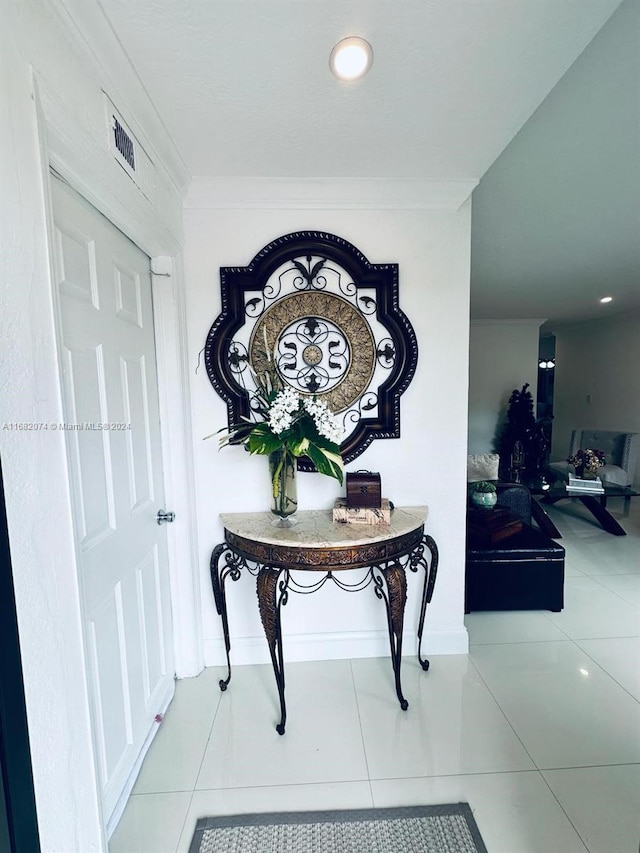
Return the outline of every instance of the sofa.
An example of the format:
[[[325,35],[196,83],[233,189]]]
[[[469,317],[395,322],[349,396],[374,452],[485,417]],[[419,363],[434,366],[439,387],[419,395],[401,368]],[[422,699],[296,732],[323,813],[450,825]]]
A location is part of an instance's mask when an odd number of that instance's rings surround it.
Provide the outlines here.
[[[625,487],[633,483],[640,450],[640,433],[626,433],[610,431],[579,429],[574,429],[571,434],[570,444],[568,449],[567,456],[572,456],[580,449],[598,449],[604,452],[607,464],[598,469],[598,475],[603,482]],[[561,477],[566,478],[569,473],[573,473],[573,466],[566,461],[550,463],[549,468]]]
[[[506,538],[490,542],[467,537],[465,573],[465,613],[481,610],[515,610],[546,609],[559,612],[563,607],[565,549],[546,534],[531,525],[531,493],[523,484],[497,483],[498,505],[508,509],[509,513],[522,521],[522,529]]]

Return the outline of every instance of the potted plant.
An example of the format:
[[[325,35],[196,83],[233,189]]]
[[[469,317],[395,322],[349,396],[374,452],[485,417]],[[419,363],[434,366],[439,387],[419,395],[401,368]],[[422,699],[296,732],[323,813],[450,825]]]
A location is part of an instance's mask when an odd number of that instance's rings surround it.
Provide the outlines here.
[[[474,484],[471,497],[472,503],[476,506],[487,509],[491,509],[497,504],[497,492],[496,487],[493,483],[486,481],[479,481]]]

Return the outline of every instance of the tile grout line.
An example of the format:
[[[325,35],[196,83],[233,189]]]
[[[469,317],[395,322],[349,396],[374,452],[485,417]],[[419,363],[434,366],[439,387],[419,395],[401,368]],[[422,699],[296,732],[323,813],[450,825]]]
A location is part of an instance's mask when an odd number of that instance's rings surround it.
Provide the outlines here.
[[[360,710],[360,704],[358,698],[358,694],[353,666],[353,659],[349,659],[349,665],[354,693],[355,700],[358,719],[358,723],[360,731],[360,736],[364,757],[368,784],[371,801],[371,805],[375,808],[372,785],[371,775],[364,736],[362,721]]]
[[[534,765],[535,771],[549,791],[569,823],[572,827],[578,838],[585,848],[586,851],[590,852],[581,835],[569,817],[562,805],[549,785],[544,775],[542,770],[538,765],[520,737],[518,733],[506,714],[500,703],[476,666],[470,655],[469,660],[494,701],[497,705],[502,715]],[[568,769],[578,769],[576,768],[565,768]],[[556,641],[560,643],[566,641]]]
[[[176,846],[175,853],[180,853],[183,846],[181,843],[185,832],[187,819],[189,815],[204,762],[206,753],[210,743],[215,723],[220,710],[221,700],[221,691],[219,691],[206,740],[202,752],[200,761],[190,793],[189,802],[183,820],[181,829]]]
[[[621,577],[637,577],[637,573],[625,572],[621,573],[611,574],[604,573],[591,575],[587,576],[596,583],[604,590],[613,595],[631,607],[637,610],[637,605],[633,602],[629,601],[617,591],[612,589],[600,580],[600,578]]]
[[[640,699],[629,690],[600,663],[585,649],[580,646],[580,641],[576,639],[575,643],[580,649],[600,670],[631,697],[636,703],[640,704]],[[614,640],[637,639],[636,637],[617,637],[613,638],[583,638],[587,643],[593,640],[600,641],[608,639]]]
[[[185,831],[187,819],[189,815],[195,792],[192,790],[189,798],[189,802],[186,809],[182,823],[175,850],[175,853],[180,853],[182,846],[181,842],[182,842]]]
[[[540,769],[519,735],[511,721],[500,703],[481,673],[471,655],[469,653],[469,661],[484,686],[515,736],[532,763],[536,771],[540,773]],[[564,641],[554,641],[557,642],[566,642]]]
[[[201,773],[205,758],[212,736],[215,723],[219,714],[222,700],[222,692],[219,688],[219,681],[218,683],[218,700],[213,714],[209,731],[204,747],[200,763],[196,774],[192,791],[192,795],[198,790],[197,786]]]
[[[539,770],[539,774],[543,782],[549,791],[551,795],[566,818],[569,823],[573,828],[577,836],[587,851],[591,853],[590,849],[582,835],[569,816],[562,804],[549,784],[543,772]],[[566,769],[575,770],[580,768],[564,768]]]

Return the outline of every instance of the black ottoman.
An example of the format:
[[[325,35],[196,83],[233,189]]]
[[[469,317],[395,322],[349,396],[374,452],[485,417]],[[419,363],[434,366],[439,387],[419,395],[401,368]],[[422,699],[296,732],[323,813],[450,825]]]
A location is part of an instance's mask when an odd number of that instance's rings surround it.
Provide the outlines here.
[[[481,610],[507,610],[546,609],[557,612],[563,609],[563,596],[565,549],[550,537],[525,523],[520,532],[500,541],[492,543],[480,543],[470,539],[467,544],[465,579],[465,613]]]

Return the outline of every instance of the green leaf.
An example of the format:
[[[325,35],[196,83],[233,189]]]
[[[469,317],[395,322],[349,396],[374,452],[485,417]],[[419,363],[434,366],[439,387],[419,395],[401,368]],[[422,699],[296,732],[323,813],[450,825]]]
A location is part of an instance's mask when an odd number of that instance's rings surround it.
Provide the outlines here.
[[[258,432],[254,431],[248,438],[246,443],[251,454],[267,455],[277,450],[282,446],[282,442],[281,438],[274,435],[270,431],[266,432]]]
[[[299,457],[307,454],[310,444],[309,439],[303,437],[298,438],[293,438],[287,442],[289,448],[294,457]]]
[[[318,472],[336,479],[342,484],[343,480],[343,464],[340,456],[319,448],[310,443],[307,452],[308,456],[314,464]]]
[[[331,441],[324,436],[318,435],[318,438],[314,440],[314,444],[321,449],[326,450],[331,453],[338,455],[340,455],[340,449],[339,445]]]

